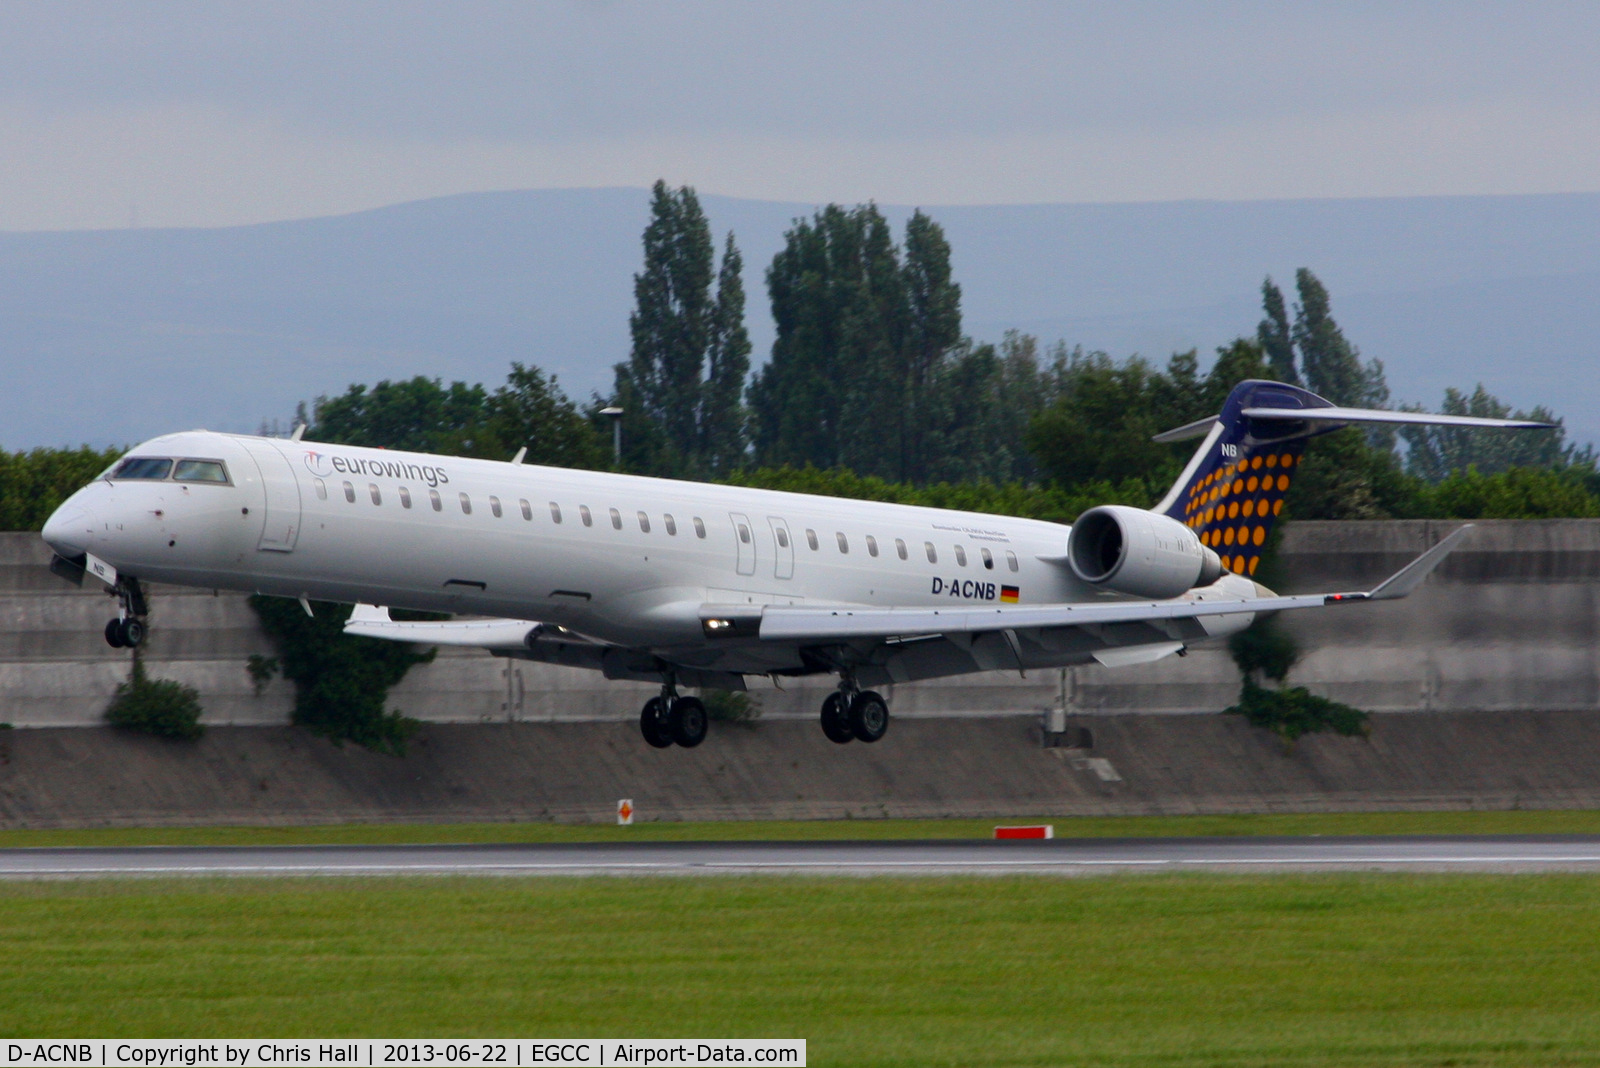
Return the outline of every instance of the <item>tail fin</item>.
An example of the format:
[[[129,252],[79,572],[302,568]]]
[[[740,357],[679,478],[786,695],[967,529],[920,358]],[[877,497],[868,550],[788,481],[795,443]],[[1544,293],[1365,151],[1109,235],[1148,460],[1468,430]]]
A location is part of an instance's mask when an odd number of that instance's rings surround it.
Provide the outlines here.
[[[1357,422],[1449,425],[1521,429],[1548,429],[1551,424],[1519,420],[1487,419],[1408,412],[1342,408],[1302,388],[1276,382],[1249,379],[1233,388],[1220,414],[1156,436],[1156,442],[1173,442],[1204,435],[1203,442],[1164,499],[1153,509],[1191,527],[1221,558],[1224,567],[1237,574],[1253,575],[1309,439]]]

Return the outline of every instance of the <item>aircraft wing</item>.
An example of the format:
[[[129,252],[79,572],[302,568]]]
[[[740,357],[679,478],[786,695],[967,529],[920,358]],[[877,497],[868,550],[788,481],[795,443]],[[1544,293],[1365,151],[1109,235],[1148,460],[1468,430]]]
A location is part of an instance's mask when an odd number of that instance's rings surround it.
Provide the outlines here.
[[[1085,603],[997,607],[905,608],[765,606],[758,633],[762,641],[823,641],[866,638],[900,638],[1154,622],[1321,607],[1334,604],[1404,598],[1428,576],[1471,528],[1464,524],[1387,580],[1367,591],[1247,598],[1197,595],[1176,601]]]

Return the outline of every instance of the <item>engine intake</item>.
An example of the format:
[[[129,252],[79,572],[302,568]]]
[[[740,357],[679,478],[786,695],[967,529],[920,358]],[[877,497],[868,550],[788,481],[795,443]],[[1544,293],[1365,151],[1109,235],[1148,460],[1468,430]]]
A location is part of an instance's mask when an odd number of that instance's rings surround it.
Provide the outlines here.
[[[1224,573],[1219,557],[1200,542],[1194,531],[1167,516],[1127,506],[1110,505],[1094,508],[1083,514],[1070,530],[1067,555],[1070,569],[1081,581],[1129,595],[1159,600],[1176,597],[1196,587],[1213,584]]]

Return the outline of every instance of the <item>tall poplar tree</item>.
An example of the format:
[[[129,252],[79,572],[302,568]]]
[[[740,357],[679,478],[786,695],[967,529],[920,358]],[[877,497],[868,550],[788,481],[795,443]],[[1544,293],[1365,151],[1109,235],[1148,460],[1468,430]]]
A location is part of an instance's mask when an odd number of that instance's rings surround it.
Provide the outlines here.
[[[1295,385],[1301,384],[1296,368],[1292,333],[1284,299],[1281,291],[1268,276],[1262,284],[1262,297],[1264,316],[1258,327],[1257,340],[1268,361],[1272,375],[1276,380]]]
[[[726,240],[718,281],[708,346],[708,372],[702,404],[700,454],[711,474],[723,475],[743,464],[748,443],[747,420],[742,401],[750,363],[751,346],[744,320],[745,298],[742,280],[742,259],[730,231]]]
[[[1338,405],[1357,407],[1381,408],[1388,403],[1389,394],[1381,361],[1372,360],[1362,365],[1358,351],[1344,336],[1331,314],[1331,303],[1326,288],[1308,268],[1301,268],[1295,273],[1299,300],[1296,306],[1293,336],[1307,388]]]
[[[777,332],[771,359],[752,384],[750,398],[758,463],[770,465],[846,466],[860,473],[904,481],[925,481],[938,464],[935,452],[944,438],[934,430],[948,423],[947,396],[940,387],[944,362],[960,343],[959,287],[951,279],[948,244],[940,227],[919,210],[908,223],[904,262],[885,218],[874,204],[847,209],[834,204],[794,223],[766,275]]]
[[[693,188],[672,189],[659,179],[652,189],[651,218],[643,234],[644,266],[634,279],[636,308],[629,318],[632,345],[629,362],[617,365],[613,401],[624,408],[625,467],[660,474],[700,476],[737,464],[745,448],[744,418],[736,401],[748,368],[749,343],[744,331],[741,259],[729,233],[716,299],[712,295],[714,251],[710,228]]]

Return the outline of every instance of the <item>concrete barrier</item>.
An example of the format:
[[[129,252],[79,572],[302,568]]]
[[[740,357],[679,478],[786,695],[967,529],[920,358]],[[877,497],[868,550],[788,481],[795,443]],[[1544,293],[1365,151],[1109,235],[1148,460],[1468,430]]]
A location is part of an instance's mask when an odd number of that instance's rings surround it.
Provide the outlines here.
[[[1427,584],[1405,601],[1301,613],[1286,618],[1305,653],[1291,680],[1324,694],[1376,712],[1592,710],[1600,700],[1600,657],[1596,643],[1600,581],[1600,520],[1485,521]],[[115,604],[99,589],[76,590],[47,572],[49,551],[35,534],[0,534],[0,720],[19,727],[98,726],[115,687],[129,672],[129,654],[107,647],[100,633]],[[1156,664],[1116,670],[1096,666],[1028,674],[994,673],[896,687],[889,695],[898,718],[1012,716],[1062,705],[1072,714],[1213,713],[1237,699],[1239,677],[1225,650],[1201,648]],[[391,693],[391,707],[429,722],[539,722],[631,720],[652,687],[606,680],[592,672],[497,659],[473,651],[445,650],[432,664],[417,668]],[[257,692],[246,668],[249,655],[274,653],[242,595],[153,587],[153,626],[146,653],[150,672],[198,687],[210,726],[286,724],[292,704],[292,687],[278,678]],[[1365,588],[1402,565],[1457,523],[1408,522],[1290,523],[1281,546],[1286,591]],[[766,719],[812,718],[832,682],[820,680],[756,688]]]
[[[900,722],[880,744],[835,746],[810,721],[782,720],[721,729],[696,750],[652,750],[628,722],[425,724],[403,759],[329,742],[293,727],[215,728],[197,742],[170,742],[104,728],[0,731],[0,826],[229,825],[530,820],[614,824],[617,798],[632,798],[639,823],[661,820],[1053,817],[1059,837],[1074,835],[1059,817],[1087,815],[1600,807],[1600,716],[1582,712],[1392,713],[1373,717],[1370,737],[1306,736],[1291,748],[1236,716],[1088,716],[1091,749],[1041,748],[1035,717],[932,718]]]

